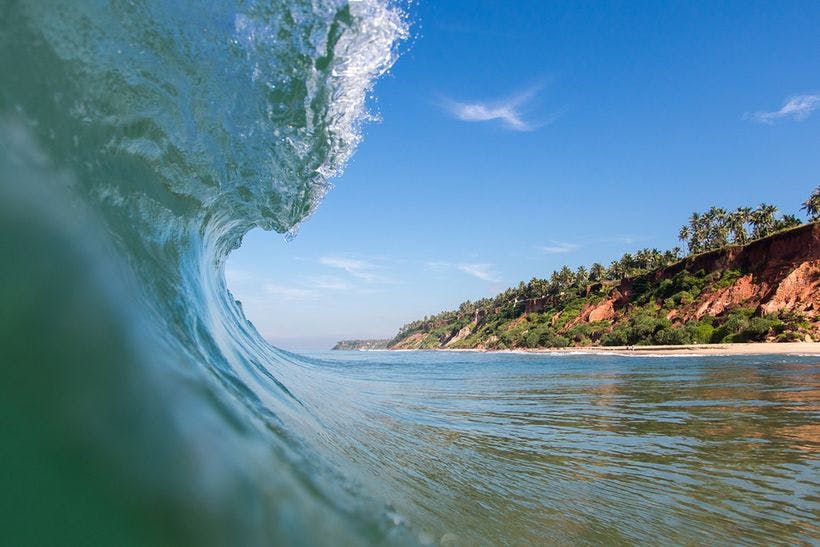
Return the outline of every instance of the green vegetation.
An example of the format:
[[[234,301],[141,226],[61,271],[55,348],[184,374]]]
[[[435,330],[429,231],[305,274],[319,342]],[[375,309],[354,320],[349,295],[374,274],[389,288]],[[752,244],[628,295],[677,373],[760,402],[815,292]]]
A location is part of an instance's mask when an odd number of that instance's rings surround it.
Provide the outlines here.
[[[678,238],[686,243],[691,254],[697,254],[721,248],[730,244],[744,245],[753,240],[760,239],[777,232],[801,225],[801,221],[794,215],[784,215],[778,218],[776,206],[762,203],[755,208],[742,207],[730,212],[718,207],[713,207],[704,213],[692,213],[687,224],[681,227]],[[802,206],[814,221],[816,209],[810,209],[809,204],[820,205],[820,195],[814,195]]]
[[[805,211],[811,221],[815,221],[820,219],[820,186],[817,186],[811,195],[802,205],[801,209]]]
[[[457,310],[447,311],[405,324],[389,346],[428,349],[444,347],[500,349],[602,345],[612,346],[742,342],[771,340],[784,341],[801,340],[813,331],[813,324],[798,314],[762,316],[754,307],[744,307],[743,302],[713,314],[697,309],[699,303],[715,292],[728,289],[749,273],[737,268],[709,272],[689,270],[685,264],[670,269],[684,258],[679,247],[669,250],[645,249],[625,254],[606,267],[599,263],[572,269],[565,265],[547,278],[534,277],[493,297],[462,303]],[[702,214],[694,213],[679,234],[692,255],[710,251],[732,244],[741,245],[802,224],[794,215],[777,216],[777,208],[762,203],[756,208],[739,208],[730,213],[715,207]],[[820,191],[820,186],[803,206],[812,220],[820,215]],[[590,317],[590,312],[597,309],[599,313]]]

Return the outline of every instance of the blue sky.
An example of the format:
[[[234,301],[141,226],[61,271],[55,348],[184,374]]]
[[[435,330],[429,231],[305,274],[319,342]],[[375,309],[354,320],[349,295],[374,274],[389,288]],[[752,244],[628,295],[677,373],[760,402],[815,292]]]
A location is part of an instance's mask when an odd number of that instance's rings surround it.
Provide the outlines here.
[[[413,36],[391,73],[377,83],[373,108],[382,120],[366,126],[364,141],[326,199],[290,243],[279,234],[254,230],[227,262],[227,283],[261,333],[275,344],[291,349],[321,349],[342,338],[391,337],[404,322],[451,308],[465,300],[492,296],[506,287],[561,267],[610,261],[627,251],[649,246],[664,249],[677,245],[676,234],[691,212],[715,205],[730,208],[766,201],[794,214],[820,178],[820,2],[662,2],[425,1],[409,8]]]

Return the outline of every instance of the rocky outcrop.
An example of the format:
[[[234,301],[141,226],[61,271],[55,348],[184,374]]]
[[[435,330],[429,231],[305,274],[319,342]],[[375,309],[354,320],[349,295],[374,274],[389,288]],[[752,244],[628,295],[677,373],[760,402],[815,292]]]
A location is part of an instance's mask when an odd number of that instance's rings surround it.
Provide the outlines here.
[[[769,314],[781,311],[798,311],[809,317],[816,317],[820,311],[820,261],[812,261],[803,263],[785,276],[771,293],[767,301],[761,304],[761,309],[764,314]]]
[[[427,334],[422,332],[418,332],[410,335],[404,338],[390,346],[390,349],[419,349],[427,336]]]
[[[451,347],[457,343],[464,339],[471,334],[474,327],[476,323],[472,323],[462,328],[461,328],[455,336],[445,343],[445,347]]]
[[[748,274],[737,280],[734,284],[712,293],[708,293],[700,299],[700,303],[696,307],[694,313],[684,314],[680,314],[680,317],[685,320],[692,319],[700,319],[706,315],[716,316],[721,314],[727,310],[741,306],[746,304],[760,294],[762,287],[752,281],[754,275]]]
[[[533,298],[527,299],[523,301],[524,305],[524,314],[537,313],[542,311],[547,308],[551,304],[554,299],[550,297],[542,297],[538,298]]]
[[[615,315],[614,304],[614,300],[609,299],[591,309],[586,317],[586,322],[594,322],[612,319]]]

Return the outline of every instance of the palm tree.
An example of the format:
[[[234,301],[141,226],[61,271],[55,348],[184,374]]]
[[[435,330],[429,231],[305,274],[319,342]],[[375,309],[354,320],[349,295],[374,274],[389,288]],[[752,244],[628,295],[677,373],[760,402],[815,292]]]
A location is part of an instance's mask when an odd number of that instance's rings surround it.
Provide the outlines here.
[[[690,251],[690,253],[692,252],[690,240],[691,235],[691,231],[689,225],[685,225],[680,228],[680,230],[678,235],[678,239],[685,243]]]
[[[775,225],[776,221],[775,216],[777,209],[774,205],[762,203],[751,212],[751,223],[753,227],[752,239],[757,239],[765,237],[771,233]]]
[[[820,219],[820,186],[818,186],[807,200],[802,205],[801,209],[804,210],[811,221],[815,221]]]
[[[573,284],[575,280],[575,274],[569,267],[565,265],[561,269],[558,273],[558,279],[560,290],[563,291],[569,289]]]
[[[728,244],[728,237],[729,233],[728,224],[728,216],[725,209],[713,206],[701,217],[705,223],[704,229],[705,231],[704,238],[705,250],[711,250],[723,247]]]
[[[550,277],[549,284],[550,282],[550,294],[556,295],[561,292],[562,288],[561,287],[561,282],[558,271],[553,271]]]
[[[624,277],[623,268],[620,261],[614,260],[610,265],[606,271],[606,275],[607,279],[612,280],[618,280]]]
[[[547,280],[533,277],[528,284],[528,288],[527,292],[529,298],[537,298],[542,297],[547,295],[549,291],[549,283]]]
[[[803,223],[794,215],[788,214],[790,215],[785,215],[780,219],[776,220],[776,221],[772,231],[776,232],[799,226]]]
[[[663,255],[664,265],[665,266],[669,265],[678,261],[681,257],[682,252],[681,248],[676,246],[669,250],[665,251]]]
[[[690,227],[689,248],[691,254],[696,254],[701,252],[704,250],[703,245],[705,235],[705,225],[704,220],[699,213],[693,212],[690,217],[689,222]]]
[[[582,288],[586,286],[589,281],[589,273],[585,267],[582,265],[578,267],[578,268],[575,274],[575,284],[578,288]]]
[[[601,264],[596,262],[590,266],[590,271],[589,276],[591,281],[598,282],[603,281],[606,275],[606,271],[605,267]]]
[[[744,245],[748,240],[748,236],[746,226],[750,221],[752,209],[748,207],[739,207],[729,215],[727,222],[729,230],[732,236],[732,243],[740,245]]]

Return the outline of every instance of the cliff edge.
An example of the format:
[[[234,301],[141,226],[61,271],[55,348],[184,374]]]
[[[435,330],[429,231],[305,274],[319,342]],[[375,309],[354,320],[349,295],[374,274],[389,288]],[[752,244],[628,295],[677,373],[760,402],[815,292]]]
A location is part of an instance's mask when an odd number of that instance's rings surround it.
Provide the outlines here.
[[[406,325],[388,346],[392,349],[458,348],[494,349],[604,345],[669,344],[820,340],[820,223],[815,222],[777,233],[744,245],[731,246],[685,258],[675,263],[643,274],[614,281],[598,282],[535,298],[493,299],[479,306],[467,302],[458,310]]]

